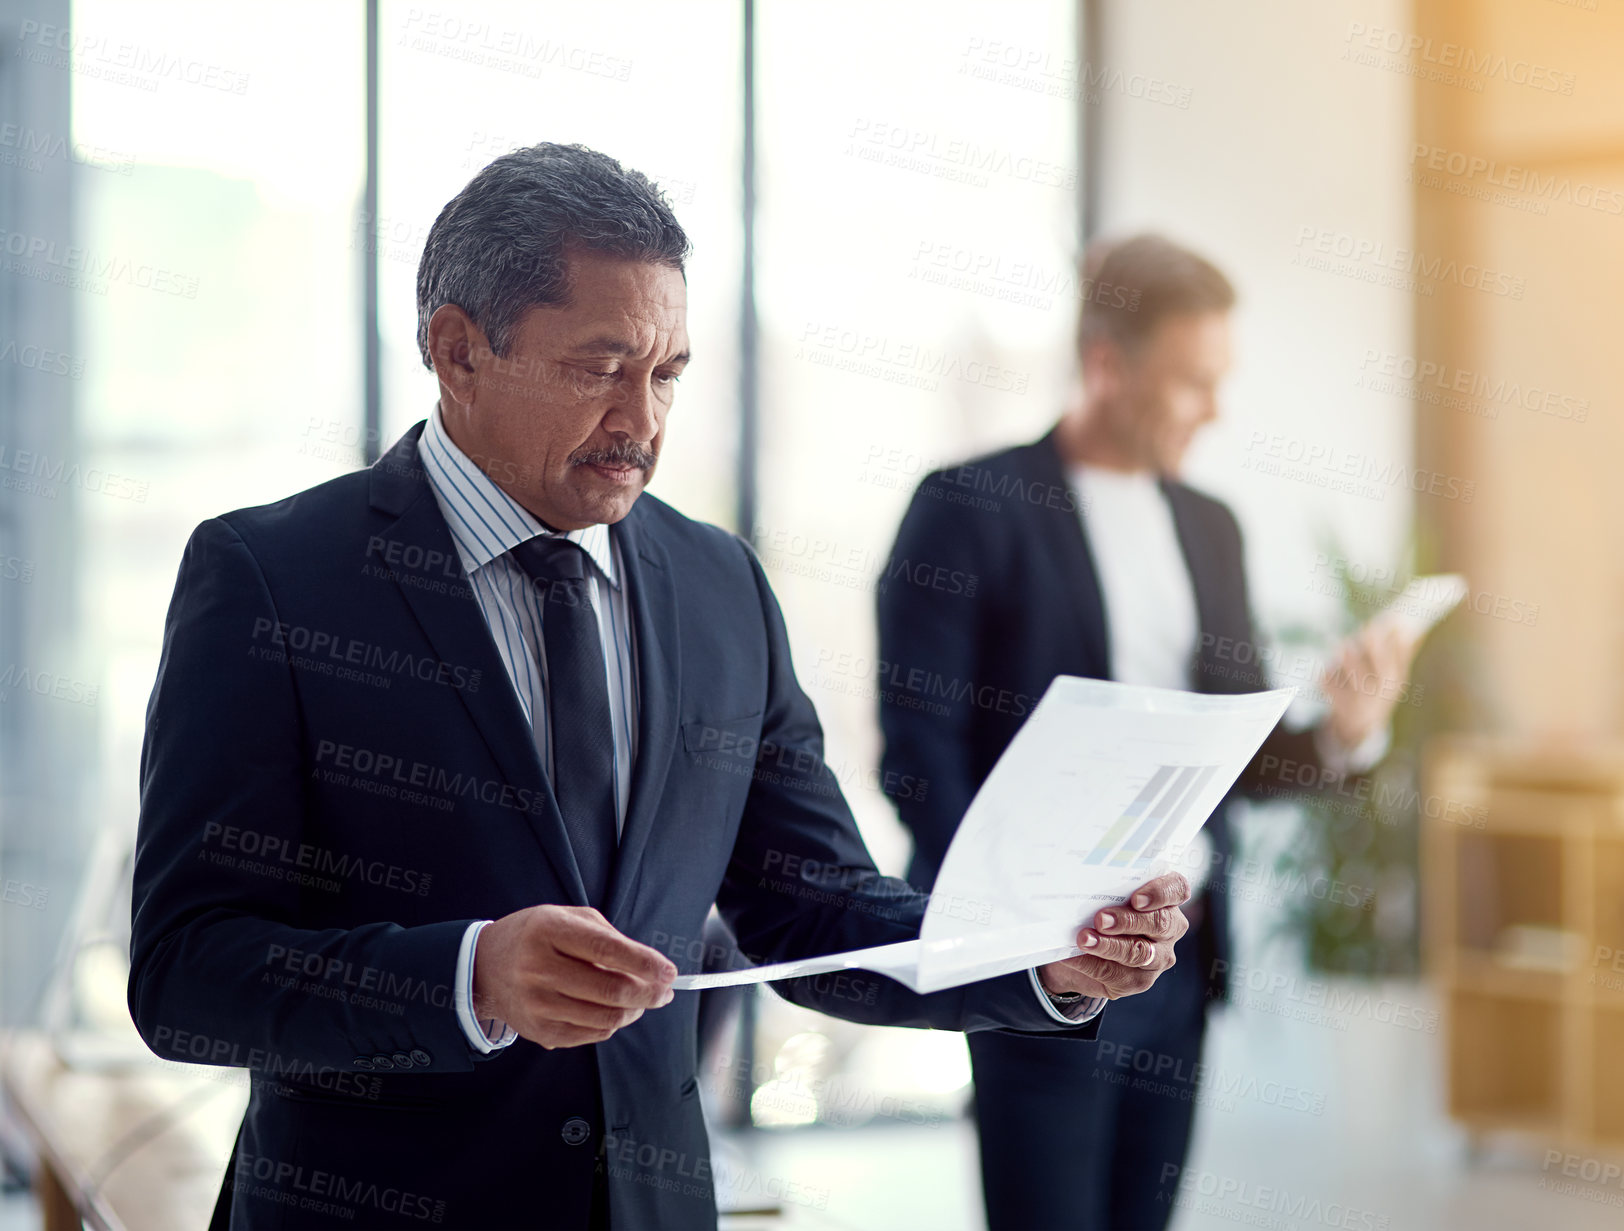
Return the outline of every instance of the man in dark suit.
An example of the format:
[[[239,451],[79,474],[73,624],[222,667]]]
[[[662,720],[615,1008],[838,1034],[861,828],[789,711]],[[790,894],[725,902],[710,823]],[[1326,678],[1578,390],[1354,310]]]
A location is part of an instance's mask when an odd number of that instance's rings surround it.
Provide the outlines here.
[[[696,1080],[696,996],[672,991],[714,902],[749,957],[766,962],[915,937],[927,899],[875,870],[823,755],[818,717],[794,678],[784,622],[758,562],[744,541],[643,496],[687,351],[683,230],[647,178],[585,148],[540,145],[498,158],[445,207],[429,233],[418,278],[420,350],[439,380],[439,404],[371,469],[201,524],[188,543],[170,609],[143,753],[129,998],[137,1028],[161,1057],[250,1067],[253,1091],[216,1212],[216,1227],[710,1227],[716,1216]],[[1145,989],[1171,962],[1189,886],[1177,875],[1159,878],[1078,938],[1087,955],[927,996],[875,975],[780,983],[787,998],[857,1021],[1091,1038],[1102,1001]]]
[[[1235,295],[1222,273],[1200,257],[1154,235],[1091,248],[1083,273],[1079,344],[1083,394],[1043,439],[930,475],[920,485],[903,520],[878,598],[884,771],[931,781],[929,796],[896,801],[916,844],[908,879],[928,890],[968,803],[1049,683],[1060,673],[1220,694],[1268,688],[1249,608],[1241,535],[1229,509],[1176,479],[1191,435],[1216,415],[1216,388],[1229,363],[1227,316]],[[1224,801],[1184,865],[1197,889],[1174,969],[1149,993],[1111,1009],[1096,1048],[1055,1047],[1044,1040],[988,1035],[970,1037],[985,1198],[992,1231],[1133,1231],[1166,1226],[1188,1145],[1208,1001],[1224,997],[1229,940],[1226,877],[1232,845]],[[1277,794],[1303,781],[1328,782],[1380,759],[1393,700],[1401,693],[1413,647],[1396,628],[1370,627],[1346,646],[1324,681],[1330,717],[1314,731],[1275,729],[1234,790]],[[917,560],[979,576],[977,595],[946,598],[911,582]]]

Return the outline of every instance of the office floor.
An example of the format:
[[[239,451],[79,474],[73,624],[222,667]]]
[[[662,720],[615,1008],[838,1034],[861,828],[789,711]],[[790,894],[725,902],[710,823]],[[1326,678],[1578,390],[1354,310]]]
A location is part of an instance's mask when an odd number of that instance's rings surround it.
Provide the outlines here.
[[[1468,1162],[1468,1141],[1443,1115],[1439,1036],[1392,1022],[1391,1005],[1404,1005],[1409,1022],[1434,1007],[1426,990],[1405,982],[1353,1000],[1329,1023],[1282,1016],[1288,998],[1258,998],[1220,1013],[1209,1039],[1208,1064],[1215,1104],[1202,1109],[1189,1170],[1190,1188],[1173,1223],[1176,1231],[1206,1231],[1238,1225],[1282,1229],[1347,1226],[1376,1231],[1463,1229],[1493,1231],[1546,1227],[1575,1231],[1618,1227],[1624,1214],[1624,1187],[1586,1184],[1543,1169],[1543,1149],[1489,1141],[1475,1162]],[[740,1142],[749,1169],[802,1198],[819,1216],[817,1224],[866,1231],[977,1231],[982,1227],[973,1129],[959,1120],[937,1127],[870,1125],[860,1129],[761,1134]]]
[[[1208,1077],[1183,1199],[1174,1221],[1175,1231],[1212,1231],[1237,1225],[1286,1231],[1347,1227],[1363,1231],[1519,1231],[1528,1228],[1599,1231],[1624,1225],[1624,1183],[1588,1184],[1546,1164],[1544,1148],[1507,1141],[1488,1142],[1473,1156],[1464,1134],[1444,1114],[1442,1035],[1425,1029],[1436,1022],[1436,999],[1426,983],[1314,980],[1266,938],[1265,920],[1242,911],[1237,1002],[1215,1015],[1204,1061]],[[784,1231],[980,1231],[979,1180],[973,1128],[960,1118],[918,1127],[878,1118],[861,1127],[800,1129],[715,1136],[716,1176],[731,1176],[761,1204],[783,1199],[787,1216],[758,1222]],[[0,1196],[0,1231],[39,1231],[39,1217],[27,1195]]]
[[[1591,1231],[1618,1227],[1624,1210],[1624,1187],[1589,1185],[1543,1169],[1543,1150],[1495,1141],[1470,1163],[1465,1136],[1443,1115],[1438,1036],[1391,1022],[1391,1006],[1404,1006],[1404,1020],[1417,1021],[1433,1006],[1426,988],[1402,982],[1362,995],[1363,984],[1333,985],[1328,998],[1349,994],[1330,1021],[1302,1020],[1314,1012],[1288,997],[1254,996],[1218,1015],[1206,1055],[1213,1103],[1202,1109],[1190,1169],[1190,1191],[1174,1222],[1175,1231],[1210,1231],[1239,1224],[1285,1231],[1343,1225],[1367,1231],[1521,1231],[1532,1226]],[[717,1157],[756,1194],[789,1198],[787,1217],[770,1225],[851,1231],[980,1231],[974,1131],[962,1120],[922,1128],[879,1121],[863,1127],[717,1136]],[[39,1231],[38,1216],[26,1195],[0,1198],[0,1231]]]

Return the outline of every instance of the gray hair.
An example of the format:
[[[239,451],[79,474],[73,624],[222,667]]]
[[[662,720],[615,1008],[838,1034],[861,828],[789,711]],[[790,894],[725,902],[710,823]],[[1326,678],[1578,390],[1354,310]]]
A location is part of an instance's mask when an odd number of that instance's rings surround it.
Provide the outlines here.
[[[417,276],[418,344],[425,367],[433,369],[428,338],[430,317],[441,304],[457,304],[482,329],[498,357],[507,358],[518,323],[532,307],[565,305],[569,299],[568,249],[576,248],[682,269],[692,246],[665,197],[647,176],[583,145],[542,143],[509,152],[484,167],[442,210],[428,233]]]

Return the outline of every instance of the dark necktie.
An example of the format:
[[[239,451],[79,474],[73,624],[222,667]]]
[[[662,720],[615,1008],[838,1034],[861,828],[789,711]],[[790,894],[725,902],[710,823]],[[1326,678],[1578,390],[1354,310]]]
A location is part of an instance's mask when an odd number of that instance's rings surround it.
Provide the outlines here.
[[[561,537],[541,536],[512,548],[511,555],[534,581],[542,601],[542,636],[546,667],[546,699],[553,756],[553,787],[590,904],[602,908],[618,840],[614,743],[604,656],[589,590],[592,583],[587,555],[578,545]]]

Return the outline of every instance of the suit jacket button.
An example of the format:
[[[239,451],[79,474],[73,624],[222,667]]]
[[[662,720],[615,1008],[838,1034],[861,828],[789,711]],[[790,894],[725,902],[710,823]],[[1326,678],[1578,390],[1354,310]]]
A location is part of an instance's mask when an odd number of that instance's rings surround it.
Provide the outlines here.
[[[590,1125],[585,1119],[578,1117],[572,1117],[564,1122],[562,1129],[562,1136],[564,1141],[571,1146],[575,1146],[585,1143],[591,1135]]]
[[[431,1055],[422,1049],[415,1049],[410,1052],[410,1059],[418,1066],[425,1067],[431,1064]]]
[[[414,1061],[412,1056],[402,1052],[397,1052],[392,1055],[391,1059],[395,1067],[402,1069],[409,1069],[414,1067]]]
[[[374,1067],[373,1061],[365,1057],[357,1057],[352,1062],[353,1066],[358,1069],[365,1070],[372,1070]]]
[[[372,1057],[371,1060],[373,1067],[380,1070],[390,1070],[396,1066],[388,1055],[380,1054]]]

